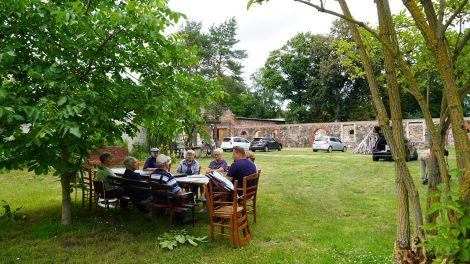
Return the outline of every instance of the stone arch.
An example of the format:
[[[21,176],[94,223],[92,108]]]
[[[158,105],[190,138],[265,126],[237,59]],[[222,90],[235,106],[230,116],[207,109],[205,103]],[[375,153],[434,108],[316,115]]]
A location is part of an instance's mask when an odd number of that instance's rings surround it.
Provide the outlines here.
[[[313,127],[312,127],[310,135],[310,144],[313,144],[314,140],[317,135],[324,135],[326,136],[331,134],[331,130],[328,126],[322,125],[317,125]]]
[[[248,134],[247,130],[242,130],[241,129],[240,134],[241,137],[245,137],[245,139],[248,135]]]
[[[278,128],[271,128],[270,131],[269,136],[275,139],[279,139],[279,137],[280,133]]]
[[[254,132],[254,137],[262,137],[263,136],[262,133],[264,133],[260,130],[256,130],[255,134]]]

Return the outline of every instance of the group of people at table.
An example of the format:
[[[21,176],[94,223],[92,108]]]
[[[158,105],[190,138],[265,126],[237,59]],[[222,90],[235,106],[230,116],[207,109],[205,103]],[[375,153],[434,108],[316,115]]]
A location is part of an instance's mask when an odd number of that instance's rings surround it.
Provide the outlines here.
[[[257,169],[254,163],[255,159],[254,154],[250,151],[246,151],[240,147],[234,147],[232,153],[233,163],[229,166],[222,157],[223,149],[214,149],[214,158],[207,167],[206,173],[210,173],[217,172],[223,175],[230,181],[238,180],[238,188],[242,188],[243,178],[252,174],[257,173]],[[120,198],[124,196],[129,196],[130,200],[140,211],[144,213],[146,218],[150,218],[151,214],[144,204],[154,198],[148,193],[129,190],[119,187],[115,188],[111,183],[108,176],[116,176],[111,168],[113,159],[112,155],[108,153],[102,153],[99,158],[101,163],[95,175],[95,180],[102,181],[106,197],[109,198]],[[167,155],[161,154],[159,148],[150,148],[151,155],[146,160],[143,166],[143,171],[150,171],[149,181],[168,185],[172,187],[172,192],[175,193],[181,202],[192,200],[193,193],[184,193],[172,173],[169,172],[171,163],[171,159]],[[187,150],[184,160],[181,160],[177,167],[176,172],[188,175],[195,175],[200,174],[200,166],[197,160],[194,159],[195,155],[194,150]],[[123,162],[125,167],[122,177],[126,179],[144,181],[143,176],[135,171],[139,168],[137,158],[131,157],[126,157]],[[127,208],[128,204],[125,199],[121,199],[120,204],[121,208]],[[204,192],[202,191],[200,201],[204,203],[206,200]],[[205,205],[200,212],[206,212]],[[193,188],[193,192],[197,192],[199,188]]]

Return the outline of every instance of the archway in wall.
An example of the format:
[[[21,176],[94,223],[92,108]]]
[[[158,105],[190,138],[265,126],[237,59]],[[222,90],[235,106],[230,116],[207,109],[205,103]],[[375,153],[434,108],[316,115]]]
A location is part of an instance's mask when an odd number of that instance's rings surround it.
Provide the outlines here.
[[[270,135],[271,137],[275,139],[279,139],[279,130],[277,128],[273,128],[272,130],[271,128]]]
[[[247,137],[248,136],[248,132],[246,130],[242,130],[240,133],[240,136],[243,137]]]
[[[331,132],[330,128],[324,125],[320,125],[312,128],[310,135],[310,144],[313,144],[315,137],[323,135],[324,136],[330,135],[331,133]]]
[[[261,137],[262,135],[262,131],[261,130],[257,130],[254,135],[254,137]]]

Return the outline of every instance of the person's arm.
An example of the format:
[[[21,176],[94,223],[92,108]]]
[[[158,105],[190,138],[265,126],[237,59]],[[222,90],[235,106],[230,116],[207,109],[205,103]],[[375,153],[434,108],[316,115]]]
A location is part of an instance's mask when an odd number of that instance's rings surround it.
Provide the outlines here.
[[[236,166],[237,165],[233,164],[232,165],[227,173],[227,175],[225,176],[228,180],[233,181],[233,177],[235,174]]]
[[[181,161],[178,166],[176,170],[177,173],[183,173],[182,167],[183,161]]]
[[[156,170],[156,166],[151,163],[153,163],[152,161],[152,157],[148,157],[143,166],[143,170],[146,171],[152,171]]]

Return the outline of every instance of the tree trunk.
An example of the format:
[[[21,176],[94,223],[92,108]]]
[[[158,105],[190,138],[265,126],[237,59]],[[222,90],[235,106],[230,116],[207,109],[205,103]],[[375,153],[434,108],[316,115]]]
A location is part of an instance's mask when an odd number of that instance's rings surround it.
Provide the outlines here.
[[[70,187],[70,183],[71,177],[75,174],[73,173],[68,172],[64,172],[59,176],[61,177],[62,197],[62,223],[63,225],[67,225],[71,224],[71,206]]]
[[[439,168],[437,159],[435,156],[431,156],[429,164],[429,168],[427,168],[428,172],[428,193],[426,203],[426,211],[430,211],[429,210],[432,205],[440,200],[438,196],[433,195],[439,193],[437,187],[442,181],[439,172]],[[425,219],[427,224],[428,223],[435,223],[435,221],[438,215],[438,211],[435,212],[431,214],[427,214]]]

